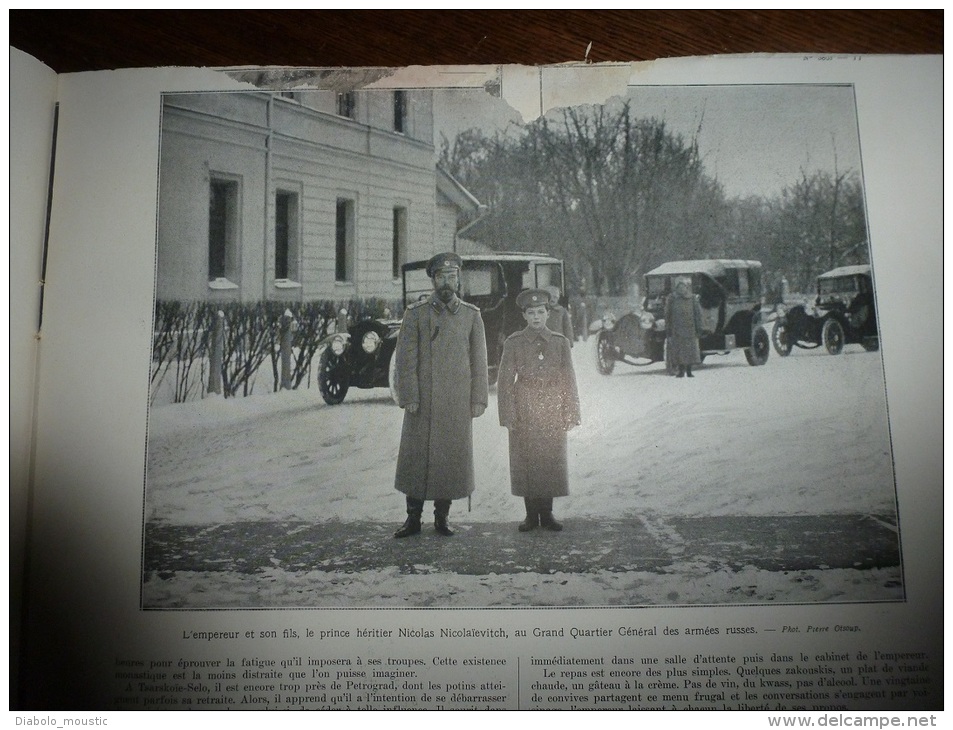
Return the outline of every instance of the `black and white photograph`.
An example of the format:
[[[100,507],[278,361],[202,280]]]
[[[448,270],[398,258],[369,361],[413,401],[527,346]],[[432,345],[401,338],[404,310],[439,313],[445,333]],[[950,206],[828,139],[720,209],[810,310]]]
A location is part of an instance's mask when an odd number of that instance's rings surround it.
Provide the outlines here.
[[[148,369],[148,422],[143,485],[141,609],[536,608],[878,603],[906,601],[893,456],[857,102],[851,83],[639,85],[637,76],[601,95],[580,68],[575,88],[528,86],[520,105],[500,78],[472,86],[394,85],[366,70],[329,69],[286,80],[268,72],[232,72],[241,89],[162,94],[158,145],[154,328]]]
[[[11,554],[13,688],[23,712],[91,710],[736,710],[749,713],[929,712],[943,707],[942,156],[942,64],[939,56],[745,54],[608,62],[596,39],[592,63],[458,65],[243,65],[60,71],[17,49],[11,51],[12,257],[16,310],[16,464],[11,464],[11,511],[22,518]]]

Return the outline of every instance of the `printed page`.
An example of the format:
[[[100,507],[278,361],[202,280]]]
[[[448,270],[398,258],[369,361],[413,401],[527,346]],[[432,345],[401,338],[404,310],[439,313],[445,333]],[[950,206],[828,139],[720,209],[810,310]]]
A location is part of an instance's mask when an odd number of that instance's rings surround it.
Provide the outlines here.
[[[941,63],[937,57],[744,56],[634,64],[370,69],[133,70],[63,76],[47,299],[23,707],[30,709],[697,709],[824,712],[937,710],[942,707],[940,306],[942,274]],[[533,295],[565,310],[572,329],[537,328]]]

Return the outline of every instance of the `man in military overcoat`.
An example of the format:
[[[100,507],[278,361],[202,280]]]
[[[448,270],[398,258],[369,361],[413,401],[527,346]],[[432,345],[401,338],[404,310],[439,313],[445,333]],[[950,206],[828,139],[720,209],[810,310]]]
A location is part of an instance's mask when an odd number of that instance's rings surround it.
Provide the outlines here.
[[[569,342],[564,335],[552,331],[546,326],[550,295],[545,289],[531,289],[520,293],[517,302],[527,323],[525,328],[511,335],[505,342],[499,370],[498,387],[498,407],[500,424],[508,429],[511,494],[524,498],[526,518],[518,527],[522,533],[540,527],[552,531],[562,531],[562,525],[553,516],[553,498],[569,495],[567,447],[567,432],[580,423],[580,407]]]
[[[439,535],[453,535],[447,520],[451,501],[468,496],[474,491],[472,419],[484,414],[488,400],[487,353],[484,326],[479,309],[458,297],[462,260],[453,252],[432,257],[426,268],[435,288],[428,298],[409,305],[405,311],[396,346],[396,387],[398,402],[404,413],[394,488],[406,495],[407,519],[394,537],[403,538],[421,532],[421,517],[425,501],[434,501],[435,529]]]
[[[570,312],[565,308],[559,304],[561,293],[559,287],[552,286],[545,289],[549,292],[550,298],[549,311],[546,324],[547,328],[554,332],[560,333],[566,337],[572,348],[575,338],[572,323],[572,318]]]

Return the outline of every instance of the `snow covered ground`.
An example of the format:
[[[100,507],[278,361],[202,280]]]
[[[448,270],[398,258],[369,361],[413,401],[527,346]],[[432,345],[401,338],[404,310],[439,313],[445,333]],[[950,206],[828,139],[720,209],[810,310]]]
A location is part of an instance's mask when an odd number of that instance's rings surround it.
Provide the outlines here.
[[[649,526],[684,517],[723,516],[870,515],[885,526],[896,525],[894,487],[880,354],[849,345],[840,356],[796,349],[787,359],[773,353],[764,367],[749,367],[742,352],[708,358],[692,380],[667,377],[661,364],[638,368],[620,363],[608,378],[595,370],[592,338],[573,349],[584,424],[569,434],[571,495],[555,502],[560,518],[637,519]],[[343,404],[329,408],[313,388],[225,400],[217,397],[191,403],[153,407],[150,414],[146,520],[153,524],[196,527],[239,522],[376,522],[397,528],[403,518],[403,498],[392,486],[402,415],[385,390],[351,390]],[[424,571],[409,577],[394,567],[353,574],[276,569],[251,576],[227,571],[146,575],[143,603],[154,606],[363,605],[434,605],[433,591],[439,590],[439,605],[585,605],[892,600],[902,597],[899,567],[868,570],[835,569],[789,572],[726,568],[712,571],[710,564],[688,557],[662,574],[642,571],[544,575],[468,576]],[[477,486],[469,513],[465,501],[455,502],[450,519],[463,533],[449,540],[467,540],[467,527],[488,522],[515,525],[522,516],[522,502],[509,494],[506,432],[498,423],[493,388],[489,408],[474,424]]]

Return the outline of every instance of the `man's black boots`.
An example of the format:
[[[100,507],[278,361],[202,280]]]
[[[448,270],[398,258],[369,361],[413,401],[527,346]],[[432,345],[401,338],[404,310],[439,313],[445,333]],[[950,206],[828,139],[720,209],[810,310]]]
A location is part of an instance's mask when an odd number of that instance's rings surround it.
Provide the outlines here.
[[[435,500],[434,504],[435,524],[435,531],[442,536],[450,536],[454,534],[448,524],[448,516],[451,504],[451,500]],[[418,532],[419,530],[419,522],[418,524]]]
[[[536,504],[536,501],[530,498],[524,498],[526,512],[526,516],[523,522],[519,524],[518,529],[521,532],[528,532],[534,530],[539,524],[539,511]]]
[[[401,528],[394,533],[394,538],[403,538],[421,533],[421,519],[424,502],[410,497],[406,497],[407,509],[407,517]]]
[[[539,518],[539,523],[541,528],[556,532],[563,530],[563,525],[554,519],[552,512],[553,501],[550,497],[549,499],[541,500]]]

